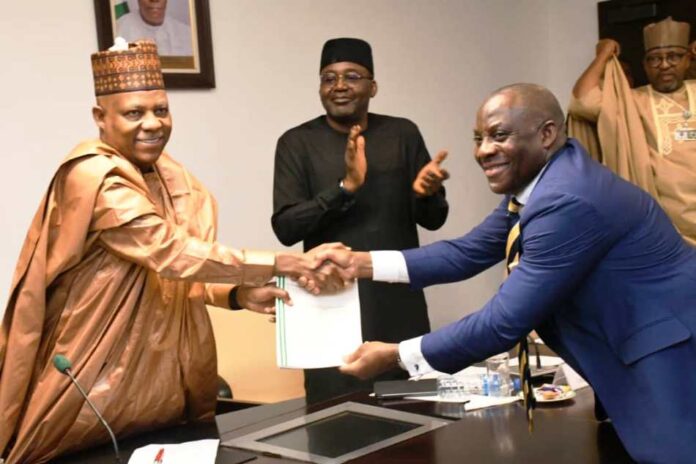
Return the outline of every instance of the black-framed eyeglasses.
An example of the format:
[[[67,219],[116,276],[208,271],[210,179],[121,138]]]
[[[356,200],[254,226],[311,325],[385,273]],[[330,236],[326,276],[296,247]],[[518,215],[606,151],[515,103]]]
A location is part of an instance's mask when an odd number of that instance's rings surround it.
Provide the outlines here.
[[[320,74],[320,81],[322,86],[332,87],[338,84],[339,80],[342,79],[345,84],[349,85],[355,85],[363,80],[372,80],[372,76],[364,76],[358,72],[348,71],[347,73],[341,74],[330,72]]]
[[[645,63],[652,68],[658,68],[664,60],[669,66],[674,66],[679,64],[686,55],[686,52],[678,53],[680,52],[671,52],[664,55],[649,55],[644,58]]]

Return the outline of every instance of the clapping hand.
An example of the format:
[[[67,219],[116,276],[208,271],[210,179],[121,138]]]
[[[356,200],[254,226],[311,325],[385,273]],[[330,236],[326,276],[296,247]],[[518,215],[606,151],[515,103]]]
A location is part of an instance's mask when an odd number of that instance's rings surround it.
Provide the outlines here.
[[[421,197],[425,197],[430,196],[437,192],[441,187],[443,182],[449,178],[449,174],[447,170],[442,168],[442,162],[446,159],[448,152],[443,150],[439,152],[433,160],[432,160],[421,169],[413,183],[413,189],[416,194]]]
[[[344,190],[354,194],[363,184],[365,180],[367,169],[367,165],[365,151],[365,142],[364,137],[360,135],[361,129],[360,125],[354,125],[351,129],[348,138],[344,158],[345,158],[346,172],[345,176],[342,182]]]

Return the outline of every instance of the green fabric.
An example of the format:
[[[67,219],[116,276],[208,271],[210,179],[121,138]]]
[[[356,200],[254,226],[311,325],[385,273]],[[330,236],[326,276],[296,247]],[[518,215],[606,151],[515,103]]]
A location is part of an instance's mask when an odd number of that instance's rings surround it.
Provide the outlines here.
[[[114,11],[116,19],[120,18],[124,15],[129,13],[130,12],[128,4],[126,1],[124,1],[114,6]]]

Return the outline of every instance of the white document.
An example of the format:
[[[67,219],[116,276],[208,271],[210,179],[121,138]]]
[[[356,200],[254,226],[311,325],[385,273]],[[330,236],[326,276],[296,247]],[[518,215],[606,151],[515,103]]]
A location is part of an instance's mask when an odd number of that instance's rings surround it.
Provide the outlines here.
[[[128,464],[152,464],[162,449],[161,460],[163,464],[215,464],[220,439],[207,439],[175,444],[153,444],[142,447],[135,450],[129,459]]]
[[[314,368],[335,367],[344,364],[343,358],[357,349],[362,342],[360,307],[357,284],[355,283],[340,292],[328,295],[312,295],[290,279],[280,276],[277,280],[278,287],[287,289],[294,306],[286,306],[282,300],[276,300],[276,351],[277,365],[282,368]]]

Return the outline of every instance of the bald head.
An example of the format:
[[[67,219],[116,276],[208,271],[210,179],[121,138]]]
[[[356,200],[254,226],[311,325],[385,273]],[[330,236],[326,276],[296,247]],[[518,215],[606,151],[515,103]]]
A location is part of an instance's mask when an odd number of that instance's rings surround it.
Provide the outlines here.
[[[553,94],[544,87],[533,84],[513,84],[499,89],[490,94],[478,110],[474,138],[477,144],[476,157],[488,179],[490,188],[497,193],[519,193],[540,171],[549,159],[566,142],[563,111]]]
[[[560,141],[559,147],[565,142],[565,117],[557,98],[546,88],[537,84],[523,83],[517,83],[502,87],[493,92],[486,100],[483,105],[496,97],[507,97],[497,99],[500,103],[512,108],[520,109],[528,120],[540,124],[545,121],[552,121],[558,129]]]

